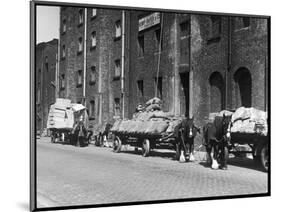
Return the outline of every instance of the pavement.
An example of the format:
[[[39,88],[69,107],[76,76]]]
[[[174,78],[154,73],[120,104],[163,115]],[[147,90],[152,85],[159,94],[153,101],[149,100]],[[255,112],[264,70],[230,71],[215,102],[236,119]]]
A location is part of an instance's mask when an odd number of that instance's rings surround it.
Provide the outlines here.
[[[37,207],[42,208],[47,207],[113,203],[176,199],[202,197],[237,195],[264,193],[268,192],[268,174],[261,171],[257,165],[250,159],[246,158],[230,158],[228,170],[212,170],[210,167],[206,166],[204,154],[197,154],[195,162],[180,163],[174,160],[174,151],[168,150],[159,150],[152,152],[150,157],[142,157],[140,152],[135,152],[131,147],[123,147],[122,153],[114,153],[111,148],[103,148],[90,145],[87,147],[77,147],[65,144],[51,143],[49,137],[44,137],[37,140]]]

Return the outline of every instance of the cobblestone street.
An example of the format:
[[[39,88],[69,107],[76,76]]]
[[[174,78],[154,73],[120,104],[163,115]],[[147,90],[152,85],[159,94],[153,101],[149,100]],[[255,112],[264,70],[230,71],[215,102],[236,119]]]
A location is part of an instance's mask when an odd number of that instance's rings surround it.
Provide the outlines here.
[[[39,208],[44,207],[95,204],[114,203],[138,201],[159,200],[200,197],[236,195],[262,193],[267,192],[267,183],[268,177],[267,173],[260,171],[253,163],[251,159],[231,159],[228,171],[218,170],[213,170],[205,166],[204,162],[197,161],[192,163],[180,163],[173,160],[174,152],[169,150],[154,153],[151,157],[145,158],[139,154],[132,151],[125,150],[120,153],[113,153],[111,148],[102,148],[92,145],[80,148],[71,145],[55,144],[51,143],[49,138],[42,138],[37,141],[37,203]]]

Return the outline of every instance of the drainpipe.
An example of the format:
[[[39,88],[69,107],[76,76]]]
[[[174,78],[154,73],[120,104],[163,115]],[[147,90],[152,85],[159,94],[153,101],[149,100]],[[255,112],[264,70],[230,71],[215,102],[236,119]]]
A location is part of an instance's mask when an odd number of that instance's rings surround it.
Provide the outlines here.
[[[125,104],[124,87],[124,76],[125,66],[124,68],[125,60],[125,12],[126,11],[122,10],[122,23],[121,27],[122,33],[122,42],[121,65],[121,90],[122,106],[122,117],[124,120],[125,112]]]
[[[60,54],[60,38],[58,41],[58,51],[56,55],[56,66],[55,81],[55,98],[57,99],[59,96],[59,70]]]
[[[228,107],[228,78],[227,80],[228,76],[228,73],[231,69],[231,41],[232,37],[231,30],[232,29],[231,26],[231,17],[229,17],[228,20],[228,52],[227,69],[225,71],[225,105],[224,107],[227,111]]]
[[[86,65],[87,59],[87,8],[85,8],[84,17],[84,23],[85,21],[84,30],[84,61],[83,66],[84,64],[83,71],[83,102],[85,107],[86,105],[86,73],[87,63]]]

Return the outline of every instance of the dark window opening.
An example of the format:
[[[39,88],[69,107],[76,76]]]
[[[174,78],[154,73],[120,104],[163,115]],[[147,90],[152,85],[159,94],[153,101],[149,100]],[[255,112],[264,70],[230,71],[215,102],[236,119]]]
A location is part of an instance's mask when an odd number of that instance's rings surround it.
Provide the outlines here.
[[[81,87],[82,85],[82,70],[78,70],[77,73],[77,87]]]
[[[115,116],[121,117],[120,116],[121,112],[120,99],[121,98],[115,98],[114,101],[114,112]]]
[[[236,107],[240,107],[242,106],[247,107],[251,107],[252,105],[252,79],[251,74],[248,69],[244,68],[239,68],[234,75],[234,80],[236,84],[236,90],[235,88],[236,98]]]
[[[95,102],[96,101],[92,100],[90,102],[90,114],[89,114],[91,118],[95,118]]]
[[[250,18],[248,17],[244,17],[242,18],[243,28],[249,27],[250,25]]]
[[[180,63],[183,64],[188,64],[189,62],[189,45],[190,41],[189,28],[189,22],[187,21],[181,24],[180,25]]]
[[[91,67],[90,80],[90,84],[92,84],[90,85],[95,84],[96,80],[96,67],[94,66]]]
[[[119,20],[115,22],[115,38],[117,38],[121,37],[121,21]]]
[[[81,9],[79,10],[78,23],[79,25],[83,23],[83,9]]]
[[[155,86],[157,90],[157,97],[161,99],[161,101],[163,96],[162,95],[162,77],[157,77],[159,78],[155,77]]]
[[[83,50],[83,45],[82,42],[83,44],[82,40],[83,41],[82,37],[79,37],[78,42],[78,53],[81,53]]]
[[[144,35],[139,35],[138,38],[138,56],[141,57],[144,55]]]
[[[139,80],[137,81],[138,95],[139,97],[143,97],[144,95],[144,89],[143,84],[143,80]]]
[[[65,74],[62,74],[61,77],[61,87],[60,85],[61,90],[65,89]]]
[[[218,112],[222,110],[223,110],[224,106],[223,101],[224,95],[224,83],[222,75],[218,72],[213,72],[210,77],[209,79],[210,89],[210,112]]]
[[[66,31],[66,19],[64,19],[63,22],[62,33],[65,33]]]
[[[211,26],[209,32],[209,39],[215,39],[220,37],[221,33],[221,17],[219,16],[212,16],[210,17],[211,21]]]
[[[94,32],[96,31],[92,32],[91,37],[91,47],[96,47],[96,32]]]
[[[121,63],[120,59],[116,59],[118,60],[115,60],[115,74],[114,72],[115,77],[120,77],[121,73]]]
[[[158,53],[159,49],[159,45],[160,47],[160,51],[162,51],[163,47],[163,34],[161,37],[161,28],[157,28],[159,29],[155,30],[156,46],[156,50]]]

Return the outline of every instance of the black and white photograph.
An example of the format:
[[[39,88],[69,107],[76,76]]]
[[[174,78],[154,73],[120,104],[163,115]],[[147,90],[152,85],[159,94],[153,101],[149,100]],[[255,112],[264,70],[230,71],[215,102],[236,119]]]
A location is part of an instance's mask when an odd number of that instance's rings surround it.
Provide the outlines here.
[[[30,1],[31,25],[31,135],[31,210],[53,210],[175,202],[270,196],[270,153],[271,149],[270,96],[270,16],[259,14],[246,14],[186,11],[182,10],[145,8],[108,5]]]

